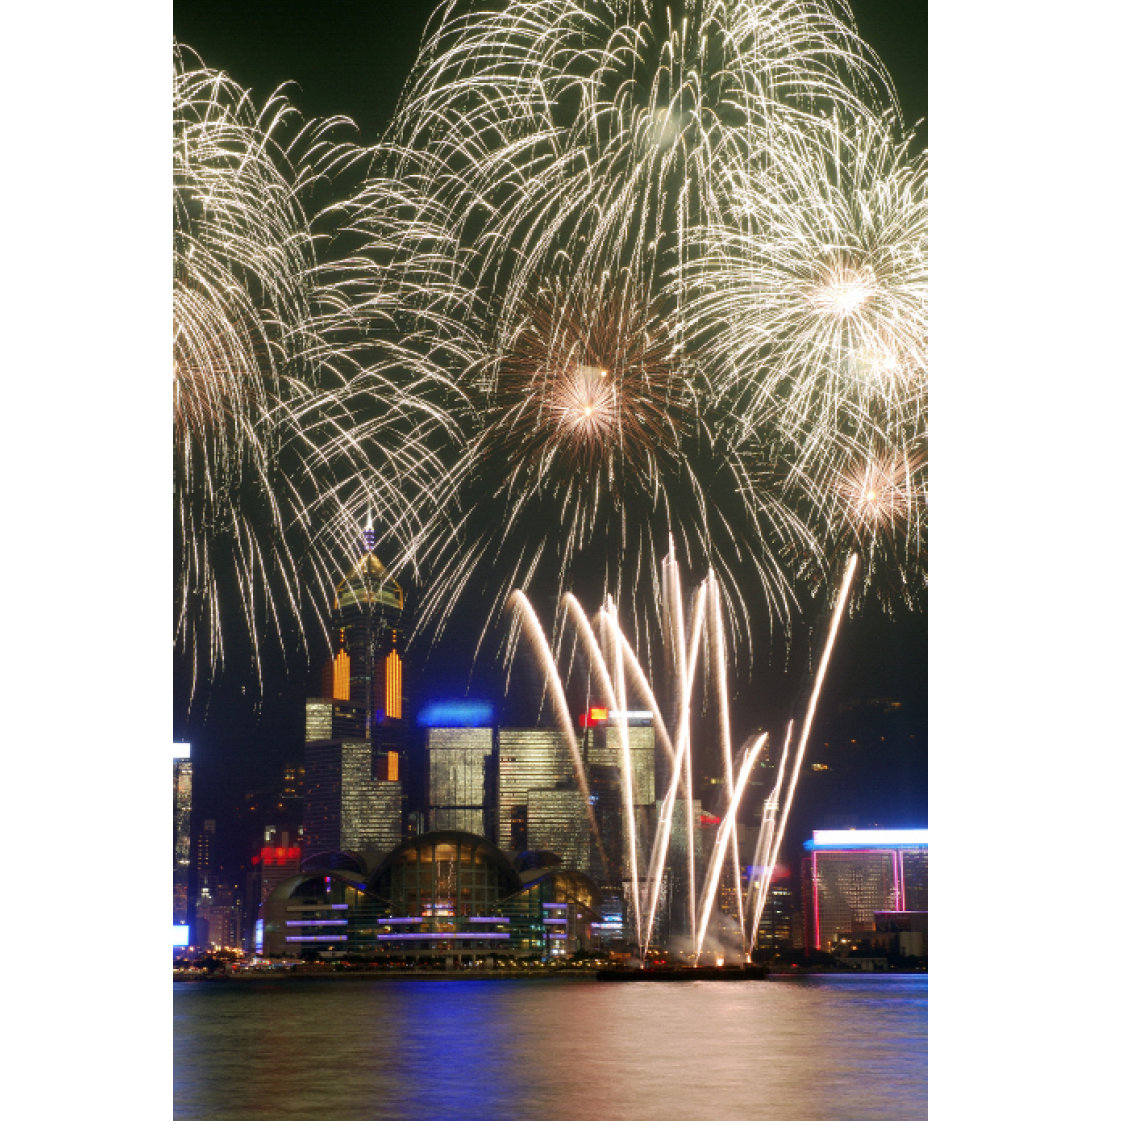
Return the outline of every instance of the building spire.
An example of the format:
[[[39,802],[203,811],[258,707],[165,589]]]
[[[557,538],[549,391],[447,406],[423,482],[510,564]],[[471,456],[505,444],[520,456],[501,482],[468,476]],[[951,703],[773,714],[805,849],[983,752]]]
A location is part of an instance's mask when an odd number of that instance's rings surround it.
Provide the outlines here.
[[[363,531],[363,539],[366,551],[374,551],[376,540],[376,535],[371,511],[369,508],[367,516],[366,525]]]

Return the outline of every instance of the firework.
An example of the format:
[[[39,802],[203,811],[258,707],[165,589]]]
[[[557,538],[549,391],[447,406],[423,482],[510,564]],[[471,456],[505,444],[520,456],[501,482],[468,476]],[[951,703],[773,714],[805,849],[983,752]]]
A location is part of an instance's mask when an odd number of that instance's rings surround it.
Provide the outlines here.
[[[669,532],[678,536],[693,566],[711,565],[726,575],[742,565],[753,567],[759,583],[781,615],[792,593],[780,558],[797,544],[815,554],[816,544],[783,493],[783,476],[765,459],[729,450],[728,419],[710,411],[706,380],[680,348],[659,306],[621,271],[591,282],[570,278],[544,283],[505,342],[493,335],[492,374],[486,364],[463,426],[470,443],[453,469],[443,518],[435,519],[415,543],[416,558],[433,578],[425,592],[419,621],[444,621],[466,588],[484,591],[491,620],[512,587],[543,586],[557,598],[582,581],[610,594],[634,616],[645,649],[660,637],[659,601],[660,561]],[[742,623],[749,618],[738,580],[731,578],[731,606]]]
[[[917,431],[924,411],[927,334],[927,206],[925,157],[911,158],[908,139],[895,139],[897,126],[892,118],[846,127],[827,121],[804,137],[787,136],[775,146],[769,167],[732,168],[725,223],[696,227],[700,253],[688,272],[696,280],[686,316],[706,338],[708,353],[725,391],[735,397],[752,419],[769,412],[787,437],[814,447],[816,437],[858,432],[875,421],[888,432]]]
[[[415,392],[435,372],[400,338],[370,340],[389,317],[371,294],[379,267],[371,257],[323,259],[317,241],[339,229],[335,209],[309,216],[309,203],[324,178],[356,165],[361,151],[334,138],[339,120],[305,124],[279,91],[258,110],[246,91],[175,46],[173,97],[173,402],[177,556],[175,639],[192,663],[194,676],[223,662],[225,623],[233,619],[246,629],[260,674],[260,640],[268,633],[305,640],[305,622],[317,621],[331,602],[331,587],[359,550],[362,514],[374,511],[384,527],[394,527],[413,510],[411,498],[430,489],[433,461],[424,444],[430,428],[445,421],[432,396]]]
[[[446,452],[452,484],[410,555],[433,576],[422,618],[444,620],[462,594],[474,589],[496,614],[510,589],[549,575],[561,594],[584,571],[638,617],[638,632],[658,633],[659,555],[670,531],[684,544],[685,561],[721,572],[738,600],[752,572],[770,615],[784,623],[796,596],[792,574],[825,577],[824,521],[836,517],[833,490],[842,444],[834,438],[847,406],[852,412],[843,444],[870,425],[873,397],[851,396],[845,404],[832,383],[828,403],[813,402],[808,331],[789,357],[766,373],[748,372],[732,339],[786,359],[763,298],[747,304],[738,283],[722,271],[788,206],[839,146],[826,122],[841,131],[876,133],[882,119],[898,120],[892,90],[844,7],[824,0],[686,3],[675,17],[662,4],[516,0],[492,11],[446,3],[436,16],[382,149],[382,168],[408,188],[420,215],[437,216],[424,268],[398,253],[404,307],[465,397],[458,415],[466,444]],[[802,280],[808,313],[846,324],[878,304],[867,259],[853,267],[844,255]],[[881,317],[877,332],[863,336],[852,366],[867,362],[885,376],[916,356],[902,354],[894,317]],[[856,143],[839,158],[863,182]]]

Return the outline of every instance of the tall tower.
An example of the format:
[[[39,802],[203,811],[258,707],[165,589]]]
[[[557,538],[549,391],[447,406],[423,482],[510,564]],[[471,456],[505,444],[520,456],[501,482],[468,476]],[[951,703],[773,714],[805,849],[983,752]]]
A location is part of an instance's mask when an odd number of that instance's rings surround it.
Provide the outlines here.
[[[334,697],[340,698],[339,682],[347,676],[350,702],[366,710],[366,735],[374,748],[377,777],[381,780],[400,780],[400,758],[405,750],[408,708],[402,651],[404,643],[404,594],[375,553],[375,533],[371,527],[364,531],[364,554],[336,587],[334,626],[338,640],[333,660]]]
[[[189,901],[188,882],[190,866],[190,829],[192,798],[192,767],[189,743],[177,743],[173,742],[173,810],[174,814],[173,835],[174,848],[173,867],[173,925],[187,927],[189,923]]]
[[[333,620],[333,653],[322,674],[321,697],[306,700],[304,833],[307,852],[370,848],[389,851],[401,840],[404,751],[406,746],[407,712],[402,660],[403,592],[374,553],[375,533],[370,527],[364,533],[364,554],[336,587]]]

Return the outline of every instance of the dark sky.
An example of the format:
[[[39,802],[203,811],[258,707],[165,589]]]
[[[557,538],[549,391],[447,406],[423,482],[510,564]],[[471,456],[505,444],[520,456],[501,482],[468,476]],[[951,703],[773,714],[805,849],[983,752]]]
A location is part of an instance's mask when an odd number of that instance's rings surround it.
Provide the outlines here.
[[[434,6],[422,3],[328,0],[282,3],[272,0],[177,0],[172,21],[177,39],[197,51],[208,66],[226,71],[238,82],[264,96],[285,81],[294,81],[288,97],[307,116],[345,115],[357,122],[362,141],[373,142],[388,122]],[[901,614],[889,621],[879,610],[867,610],[845,623],[824,694],[810,757],[831,767],[804,778],[799,789],[789,841],[804,839],[812,827],[834,817],[893,826],[915,826],[927,822],[927,620],[925,614]],[[231,863],[244,845],[233,812],[245,791],[272,783],[283,761],[299,757],[308,669],[299,663],[288,671],[271,661],[262,698],[235,638],[228,671],[202,692],[189,717],[184,716],[183,668],[177,665],[175,737],[194,744],[197,819],[216,818],[220,853]],[[877,50],[891,74],[910,125],[927,113],[927,9],[925,3],[867,0],[853,5],[861,35]],[[736,730],[761,725],[776,729],[788,712],[807,658],[801,639],[807,630],[798,624],[796,645],[788,652],[778,643],[766,660],[761,637],[750,683],[738,690],[732,707]],[[412,706],[447,691],[464,692],[463,644],[436,654],[413,685]],[[499,691],[500,675],[485,661],[472,685],[475,694]],[[900,707],[866,701],[894,700]]]

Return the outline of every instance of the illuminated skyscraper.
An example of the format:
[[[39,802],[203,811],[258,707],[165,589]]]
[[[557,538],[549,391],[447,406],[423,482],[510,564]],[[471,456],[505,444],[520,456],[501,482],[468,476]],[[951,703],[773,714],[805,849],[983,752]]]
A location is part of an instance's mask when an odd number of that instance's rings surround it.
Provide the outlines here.
[[[402,651],[404,640],[404,593],[374,552],[374,531],[365,532],[365,554],[337,585],[333,619],[337,639],[331,664],[332,696],[337,699],[343,697],[343,683],[347,680],[349,702],[364,709],[367,734],[375,748],[377,773],[381,780],[397,780],[406,737],[408,706]]]
[[[365,740],[336,739],[306,743],[304,822],[304,841],[307,854],[330,851],[374,849],[389,851],[402,840],[402,787],[401,782],[375,779],[372,773],[372,745]]]
[[[875,931],[875,912],[926,910],[927,829],[907,830],[816,830],[804,847],[810,853],[803,862],[804,908],[807,947],[827,951],[840,936]]]
[[[432,727],[426,730],[428,831],[459,830],[486,837],[486,823],[492,819],[488,814],[491,810],[491,776],[493,732],[490,726],[478,727]]]
[[[550,850],[558,855],[566,868],[587,872],[591,870],[593,844],[585,801],[578,787],[560,787],[548,789],[530,789],[527,794],[527,849],[533,851]]]
[[[576,786],[578,781],[564,735],[558,730],[500,728],[498,732],[497,793],[497,843],[501,849],[520,851],[528,849],[528,795],[530,791]]]
[[[189,922],[188,911],[189,903],[188,888],[191,854],[190,826],[192,795],[192,768],[189,743],[173,743],[174,858],[173,890],[174,894],[173,921],[174,926],[187,926]]]

